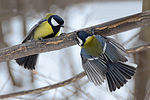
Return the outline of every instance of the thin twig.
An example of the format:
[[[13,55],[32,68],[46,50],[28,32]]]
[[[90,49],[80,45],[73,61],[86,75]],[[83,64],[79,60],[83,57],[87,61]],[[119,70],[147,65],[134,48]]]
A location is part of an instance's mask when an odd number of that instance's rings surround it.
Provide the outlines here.
[[[11,81],[13,85],[14,86],[18,86],[18,85],[15,80],[14,77],[11,67],[10,62],[8,60],[7,63],[8,73],[11,79]]]
[[[22,91],[14,93],[4,95],[0,95],[0,99],[11,98],[12,97],[24,95],[29,94],[38,93],[49,90],[54,89],[60,87],[62,87],[69,84],[77,81],[86,75],[84,74],[86,73],[82,72],[81,73],[65,81],[57,83],[58,84],[51,85],[44,87],[31,90]]]
[[[127,50],[128,53],[136,53],[147,49],[150,48],[150,42],[146,42],[148,43],[145,43],[136,47],[132,48]]]

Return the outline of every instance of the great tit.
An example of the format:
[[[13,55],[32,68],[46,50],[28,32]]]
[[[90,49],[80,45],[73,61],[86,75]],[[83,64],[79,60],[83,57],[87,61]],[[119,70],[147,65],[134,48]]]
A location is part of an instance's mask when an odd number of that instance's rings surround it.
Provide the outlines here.
[[[136,64],[130,64],[125,62],[127,62],[127,58],[125,57],[127,54],[125,48],[114,40],[114,39],[98,35],[90,34],[84,31],[81,31],[77,32],[77,37],[76,37],[78,45],[81,46],[81,52],[80,52],[82,60],[82,65],[84,70],[87,75],[88,79],[96,85],[100,85],[105,81],[103,80],[107,79],[109,89],[111,92],[116,90],[117,87],[118,89],[124,85],[127,81],[127,79],[131,79],[131,76],[133,76],[136,70]]]
[[[58,36],[59,32],[61,27],[63,27],[64,21],[60,16],[53,14],[50,13],[46,15],[46,17],[41,20],[34,26],[33,27],[30,31],[29,33],[22,43],[24,43],[28,41],[37,40],[43,39],[50,38],[57,36]],[[16,62],[20,65],[24,66],[24,68],[30,69],[32,69],[30,70],[35,69],[36,61],[37,63],[38,54],[34,54],[36,55],[32,55],[16,59]]]

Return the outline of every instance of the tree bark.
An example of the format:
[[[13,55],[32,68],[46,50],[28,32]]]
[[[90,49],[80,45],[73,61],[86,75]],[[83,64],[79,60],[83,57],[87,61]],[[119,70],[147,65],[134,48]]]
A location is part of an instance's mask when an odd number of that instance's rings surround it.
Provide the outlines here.
[[[12,60],[10,59],[15,59],[26,56],[40,53],[50,51],[52,51],[68,47],[77,44],[76,39],[76,32],[72,32],[67,34],[66,34],[62,36],[56,37],[50,39],[34,41],[25,43],[21,45],[17,45],[12,47],[1,49],[0,50],[0,62],[5,61]],[[120,32],[126,31],[131,29],[148,25],[150,25],[150,11],[146,11],[141,13],[140,13],[125,17],[101,24],[89,27],[84,29],[78,30],[76,31],[85,31],[89,33],[91,33],[91,29],[92,31],[94,28],[95,34],[97,34],[105,36],[116,34]]]

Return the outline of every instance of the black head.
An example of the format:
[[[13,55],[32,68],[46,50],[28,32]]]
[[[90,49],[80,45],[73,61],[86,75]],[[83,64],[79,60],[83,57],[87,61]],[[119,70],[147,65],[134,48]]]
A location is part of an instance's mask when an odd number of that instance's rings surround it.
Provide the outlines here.
[[[57,15],[53,15],[48,18],[48,23],[52,26],[54,33],[57,33],[60,29],[60,27],[63,27],[64,21],[62,18]]]
[[[92,35],[84,31],[78,31],[77,34],[77,42],[79,46],[83,46],[87,38],[87,37],[92,36]]]

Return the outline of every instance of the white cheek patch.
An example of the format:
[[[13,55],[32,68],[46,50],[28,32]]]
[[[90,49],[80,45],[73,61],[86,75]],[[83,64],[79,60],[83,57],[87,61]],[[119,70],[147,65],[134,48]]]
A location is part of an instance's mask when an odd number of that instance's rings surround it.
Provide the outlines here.
[[[58,26],[59,25],[53,17],[52,16],[51,23],[53,26]]]
[[[78,36],[77,38],[79,42],[79,46],[80,46],[84,43],[83,42]]]

